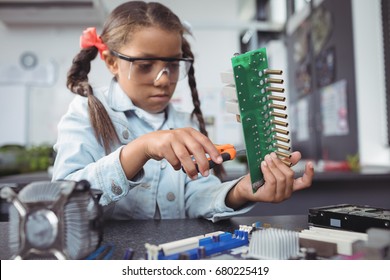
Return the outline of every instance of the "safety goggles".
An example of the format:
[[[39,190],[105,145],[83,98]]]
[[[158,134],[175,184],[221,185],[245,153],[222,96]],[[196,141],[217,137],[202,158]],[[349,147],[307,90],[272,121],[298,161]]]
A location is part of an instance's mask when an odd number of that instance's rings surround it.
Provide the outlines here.
[[[170,83],[176,83],[186,77],[191,66],[194,60],[190,58],[182,58],[160,57],[132,57],[124,55],[115,51],[110,50],[111,54],[125,61],[129,62],[129,69],[128,78],[142,84],[152,84],[157,81],[165,74],[169,77]]]

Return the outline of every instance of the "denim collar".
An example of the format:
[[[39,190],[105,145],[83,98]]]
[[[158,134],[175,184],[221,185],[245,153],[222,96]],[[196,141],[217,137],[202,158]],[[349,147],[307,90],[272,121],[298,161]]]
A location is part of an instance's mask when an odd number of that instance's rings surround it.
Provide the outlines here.
[[[114,77],[111,81],[109,88],[108,95],[108,104],[114,111],[123,112],[136,109],[136,107],[131,100],[127,95],[122,89],[119,84]]]
[[[138,109],[127,95],[122,89],[114,77],[110,84],[108,92],[108,104],[111,109],[118,112],[135,111]],[[176,121],[174,117],[173,118],[167,117],[171,114],[168,112],[176,112],[173,106],[170,102],[166,110],[166,123],[168,127],[172,128],[176,127]]]

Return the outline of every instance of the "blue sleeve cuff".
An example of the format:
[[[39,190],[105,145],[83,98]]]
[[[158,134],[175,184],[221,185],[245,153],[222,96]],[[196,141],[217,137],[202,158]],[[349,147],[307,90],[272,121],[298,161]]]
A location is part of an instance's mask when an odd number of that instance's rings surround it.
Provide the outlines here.
[[[99,162],[98,171],[97,173],[99,178],[98,177],[99,184],[102,188],[103,194],[100,200],[100,204],[107,205],[111,203],[119,200],[126,195],[131,187],[136,185],[140,183],[144,176],[144,170],[142,169],[130,180],[128,180],[123,170],[122,166],[120,162],[120,153],[123,146],[112,153],[110,155],[106,156],[104,161]]]
[[[208,218],[210,221],[215,222],[222,220],[227,219],[231,217],[244,214],[252,210],[256,203],[250,202],[246,204],[241,208],[237,210],[235,210],[232,208],[228,207],[225,203],[226,197],[228,193],[243,177],[241,177],[235,180],[223,183],[223,187],[220,189],[216,198],[216,212],[212,217]]]

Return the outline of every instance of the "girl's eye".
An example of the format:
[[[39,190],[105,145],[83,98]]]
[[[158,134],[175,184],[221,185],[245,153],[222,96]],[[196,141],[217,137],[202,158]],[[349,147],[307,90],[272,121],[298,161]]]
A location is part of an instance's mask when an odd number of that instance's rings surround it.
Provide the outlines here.
[[[152,71],[153,67],[153,63],[145,62],[139,62],[134,65],[137,71],[144,73],[148,73]]]
[[[176,71],[180,68],[180,64],[177,60],[176,62],[170,62],[168,65],[169,69],[171,70],[169,71]]]

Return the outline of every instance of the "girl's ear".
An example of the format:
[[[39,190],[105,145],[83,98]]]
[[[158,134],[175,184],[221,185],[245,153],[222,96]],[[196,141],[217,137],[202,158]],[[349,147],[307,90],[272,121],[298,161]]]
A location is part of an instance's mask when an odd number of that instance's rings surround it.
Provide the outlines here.
[[[109,50],[104,50],[106,51],[103,51],[102,55],[107,67],[109,70],[113,75],[117,75],[119,67],[118,66],[118,59],[110,54]]]

